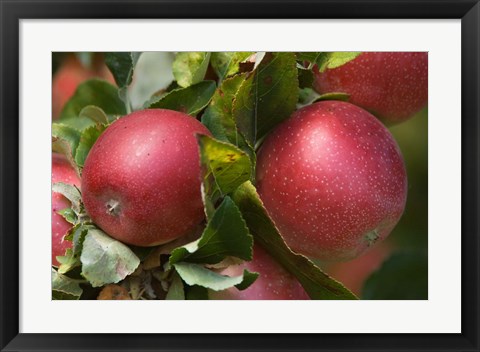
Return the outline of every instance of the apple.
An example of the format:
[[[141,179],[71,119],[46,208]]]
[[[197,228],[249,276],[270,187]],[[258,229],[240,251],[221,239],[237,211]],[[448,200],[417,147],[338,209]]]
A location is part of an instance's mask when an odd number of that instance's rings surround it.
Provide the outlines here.
[[[69,56],[66,60],[54,74],[52,82],[52,119],[58,119],[63,108],[66,103],[74,94],[79,84],[95,76],[94,72],[84,67],[75,56]]]
[[[351,95],[348,101],[369,111],[387,123],[398,123],[406,120],[426,106],[428,98],[428,53],[424,52],[364,52],[351,61],[337,68],[328,69],[321,73],[315,68],[315,74],[314,89],[321,94],[332,92],[343,92]]]
[[[390,255],[393,251],[392,245],[387,243],[389,241],[385,241],[373,247],[364,254],[348,262],[332,262],[322,265],[322,269],[330,276],[337,280],[359,297],[360,297],[363,286],[365,282],[373,272],[380,268],[382,264]]]
[[[116,121],[105,130],[95,143],[87,156],[82,174],[82,195],[86,211],[94,222],[113,238],[131,245],[144,246],[153,246],[166,243],[194,231],[204,218],[203,204],[201,194],[201,172],[199,152],[196,134],[210,135],[208,129],[193,117],[176,111],[161,109],[152,109],[134,112]]]
[[[85,67],[74,55],[70,55],[66,59],[55,73],[52,82],[52,116],[53,120],[58,119],[65,105],[74,94],[78,86],[85,81],[96,77],[107,81],[110,83],[115,85],[115,81],[112,74],[108,68],[104,63],[103,57],[98,55],[94,56],[94,60],[92,69]]]
[[[290,118],[281,124],[268,136],[258,152],[256,183],[259,194],[269,214],[287,243],[296,252],[324,261],[345,261],[355,258],[376,242],[385,238],[395,226],[404,211],[407,192],[407,180],[405,166],[399,147],[390,133],[381,122],[368,112],[352,104],[338,101],[322,101],[297,110]]]
[[[298,280],[277,262],[259,245],[255,244],[253,248],[253,260],[239,265],[231,266],[221,272],[225,275],[232,276],[242,275],[244,268],[252,272],[258,272],[259,276],[255,282],[249,287],[243,291],[233,288],[217,292],[210,290],[209,299],[234,300],[306,300],[310,299]]]
[[[71,203],[61,194],[56,192],[52,192],[52,263],[55,267],[60,265],[55,256],[64,256],[66,249],[71,248],[72,242],[65,240],[64,238],[73,225],[69,223],[57,212],[70,207]],[[52,183],[62,182],[80,187],[80,180],[76,173],[64,156],[53,152],[52,159]]]

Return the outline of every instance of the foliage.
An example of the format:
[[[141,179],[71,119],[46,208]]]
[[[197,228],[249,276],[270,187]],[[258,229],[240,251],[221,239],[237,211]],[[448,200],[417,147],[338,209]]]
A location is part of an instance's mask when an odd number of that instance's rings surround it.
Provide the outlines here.
[[[239,276],[226,276],[220,270],[230,265],[252,260],[254,242],[264,247],[275,260],[297,278],[312,299],[356,299],[355,295],[340,283],[327,275],[309,259],[292,251],[286,244],[263,206],[255,188],[255,173],[256,153],[266,135],[300,107],[321,100],[348,100],[348,94],[333,92],[320,96],[312,91],[313,69],[323,70],[340,66],[359,56],[357,52],[274,53],[230,52],[181,52],[176,54],[172,67],[175,82],[154,94],[144,105],[142,109],[170,109],[186,113],[200,120],[211,132],[213,137],[197,136],[203,177],[202,191],[206,220],[203,228],[195,238],[185,238],[146,250],[133,247],[113,239],[94,224],[85,212],[79,189],[63,184],[55,184],[53,190],[61,193],[72,202],[71,208],[59,212],[73,226],[66,238],[74,245],[59,259],[60,267],[52,271],[52,295],[54,299],[81,299],[83,291],[78,282],[94,287],[101,287],[117,282],[130,289],[131,297],[166,300],[207,299],[207,290],[223,290],[228,288],[247,289],[259,275],[246,270]],[[62,112],[60,119],[52,124],[52,150],[64,154],[79,174],[94,143],[113,122],[132,111],[129,96],[129,87],[135,84],[136,64],[141,53],[105,53],[105,62],[113,75],[117,87],[104,81],[94,79],[81,84]],[[413,298],[425,297],[424,274],[416,268],[426,268],[424,258],[411,253],[394,256],[367,281],[363,297],[368,299],[404,297]]]

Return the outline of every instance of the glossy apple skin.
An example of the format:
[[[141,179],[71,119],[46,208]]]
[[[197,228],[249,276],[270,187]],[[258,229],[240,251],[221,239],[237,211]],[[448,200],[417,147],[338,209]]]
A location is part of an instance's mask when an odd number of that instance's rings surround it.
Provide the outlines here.
[[[316,70],[314,85],[315,90],[321,94],[332,92],[343,92],[351,95],[348,101],[369,111],[386,122],[392,124],[405,121],[426,106],[428,99],[428,53],[424,52],[364,52],[353,60],[338,68],[328,69],[321,73]]]
[[[262,247],[256,244],[253,251],[253,260],[236,266],[232,266],[222,271],[222,274],[230,276],[242,275],[244,268],[252,272],[257,272],[260,274],[256,281],[249,287],[243,291],[233,288],[218,292],[211,291],[209,295],[209,299],[228,300],[309,300],[309,297],[297,279],[272,258]]]
[[[405,206],[407,191],[407,179],[403,158],[397,144],[388,130],[370,113],[352,104],[338,101],[322,101],[298,110],[267,137],[258,154],[256,179],[258,192],[268,212],[289,246],[296,252],[324,261],[346,261],[356,257],[377,241],[384,239],[392,230],[402,215]]]
[[[196,134],[210,135],[210,131],[193,117],[176,111],[156,109],[135,112],[118,120],[108,127],[95,143],[86,159],[82,175],[82,195],[86,210],[94,222],[111,236],[125,243],[140,246],[152,246],[165,243],[190,233],[204,218],[203,205],[201,195],[201,168]]]
[[[52,263],[55,267],[59,265],[56,256],[63,256],[67,248],[71,248],[72,242],[64,240],[64,237],[72,227],[61,215],[56,212],[70,207],[71,203],[62,195],[56,192],[52,192]],[[52,156],[52,184],[59,182],[62,182],[80,187],[80,180],[75,171],[68,162],[62,155],[54,153]]]

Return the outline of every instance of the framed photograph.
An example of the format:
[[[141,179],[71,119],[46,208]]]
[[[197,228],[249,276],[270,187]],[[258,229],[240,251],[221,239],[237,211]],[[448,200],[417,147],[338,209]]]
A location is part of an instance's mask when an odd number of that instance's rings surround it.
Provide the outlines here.
[[[479,309],[478,156],[480,6],[478,1],[287,1],[190,1],[18,2],[1,0],[1,126],[0,347],[2,351],[51,350],[183,350],[237,350],[328,351],[332,350],[479,351]]]

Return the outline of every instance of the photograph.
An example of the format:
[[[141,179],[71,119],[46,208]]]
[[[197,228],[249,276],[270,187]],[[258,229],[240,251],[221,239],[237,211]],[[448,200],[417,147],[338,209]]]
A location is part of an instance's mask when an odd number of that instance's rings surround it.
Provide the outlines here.
[[[429,52],[421,51],[241,52],[237,51],[197,52],[63,52],[53,51],[52,55],[51,164],[51,270],[51,296],[51,300],[428,300],[428,130]]]
[[[0,200],[0,351],[304,351],[479,352],[480,244],[479,224],[480,174],[480,0],[357,0],[257,1],[203,0],[22,1],[0,0]]]

